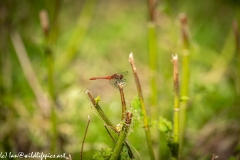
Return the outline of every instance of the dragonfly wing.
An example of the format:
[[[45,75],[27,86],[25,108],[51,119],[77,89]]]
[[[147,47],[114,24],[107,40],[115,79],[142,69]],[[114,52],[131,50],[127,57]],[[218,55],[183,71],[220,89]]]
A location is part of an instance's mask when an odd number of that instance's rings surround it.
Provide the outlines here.
[[[120,83],[123,87],[126,83],[126,79],[112,79],[108,82],[110,82],[110,84],[116,88],[119,88],[118,84],[119,85]]]
[[[119,88],[117,84],[117,80],[115,79],[110,79],[110,81],[109,81],[112,86],[118,89]]]
[[[128,75],[128,71],[123,72],[117,73],[118,75],[122,75],[124,77]]]

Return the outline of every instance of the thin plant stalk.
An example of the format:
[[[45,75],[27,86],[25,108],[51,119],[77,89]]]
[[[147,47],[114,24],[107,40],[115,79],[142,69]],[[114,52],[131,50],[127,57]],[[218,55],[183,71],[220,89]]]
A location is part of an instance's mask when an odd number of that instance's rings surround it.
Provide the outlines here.
[[[143,122],[145,134],[148,146],[148,148],[151,160],[155,160],[154,152],[153,151],[151,135],[149,125],[146,111],[143,97],[142,92],[142,91],[139,79],[137,72],[137,71],[134,61],[133,55],[132,52],[129,56],[129,61],[131,65],[135,80],[136,86],[138,91],[138,95],[140,102],[142,110],[143,118]]]
[[[105,124],[104,126],[106,130],[110,136],[111,138],[114,142],[115,144],[116,142],[116,141],[111,134],[107,127],[109,127]]]
[[[179,155],[179,130],[180,126],[179,113],[180,109],[179,107],[180,103],[179,88],[179,79],[178,62],[178,57],[177,55],[173,55],[172,57],[173,67],[173,75],[174,93],[174,109],[173,120],[173,142],[171,147],[172,156],[172,160],[177,160]]]
[[[125,142],[127,137],[130,130],[130,126],[132,121],[132,113],[130,112],[126,112],[124,118],[125,116],[125,123],[123,125],[122,129],[120,133],[114,149],[112,154],[109,160],[118,160],[120,156],[121,150],[122,152],[123,145]]]
[[[84,139],[83,140],[81,149],[80,154],[80,160],[82,160],[83,150],[83,148],[86,137],[89,126],[91,118],[90,120],[90,116],[88,116],[88,121],[85,133],[84,135]]]
[[[15,31],[11,33],[10,37],[17,56],[18,58],[24,74],[34,94],[36,98],[36,100],[40,109],[44,115],[44,116],[48,117],[50,112],[50,101],[44,96],[44,92],[38,80],[34,71],[31,63],[24,45],[21,38],[20,34],[16,31]]]
[[[120,83],[118,86],[119,86],[119,90],[121,98],[122,106],[122,120],[126,119],[125,118],[126,106],[126,104],[124,96],[123,87]]]
[[[181,93],[181,97],[183,97],[181,101],[181,110],[180,114],[181,122],[180,120],[181,125],[180,130],[180,149],[181,147],[183,142],[183,138],[185,130],[186,120],[186,111],[188,106],[189,88],[189,77],[190,73],[189,64],[189,42],[188,27],[187,16],[184,14],[180,14],[179,19],[180,19],[181,27],[181,37],[183,45],[182,64],[182,74]]]

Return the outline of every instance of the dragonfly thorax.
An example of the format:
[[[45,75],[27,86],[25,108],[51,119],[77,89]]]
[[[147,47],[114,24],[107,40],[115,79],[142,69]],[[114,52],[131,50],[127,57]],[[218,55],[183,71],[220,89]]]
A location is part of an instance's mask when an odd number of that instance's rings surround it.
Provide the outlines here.
[[[122,75],[114,74],[114,76],[113,74],[111,78],[114,79],[122,79],[123,76]]]

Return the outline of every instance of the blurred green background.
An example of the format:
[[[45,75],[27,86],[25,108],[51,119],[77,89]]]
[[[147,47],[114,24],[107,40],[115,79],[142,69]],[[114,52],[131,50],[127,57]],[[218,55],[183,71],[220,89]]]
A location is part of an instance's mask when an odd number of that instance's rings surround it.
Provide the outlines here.
[[[79,159],[82,142],[87,123],[87,116],[91,116],[91,121],[84,146],[83,159],[90,159],[95,151],[108,147],[114,147],[114,143],[104,128],[104,123],[97,115],[85,94],[87,88],[95,97],[100,95],[101,99],[100,104],[103,110],[116,125],[121,121],[121,103],[118,90],[114,88],[106,81],[88,81],[91,77],[108,75],[125,71],[129,71],[124,89],[125,97],[130,110],[130,104],[137,96],[137,92],[128,58],[129,53],[133,52],[150,121],[154,123],[160,115],[172,121],[173,92],[171,55],[176,52],[179,56],[180,77],[181,81],[181,58],[183,50],[181,36],[181,26],[179,20],[179,13],[185,13],[188,18],[190,41],[190,60],[189,107],[187,111],[187,120],[183,146],[181,152],[182,159],[211,159],[213,154],[219,155],[219,159],[228,159],[232,156],[240,159],[240,100],[238,87],[240,83],[238,78],[240,53],[236,46],[236,40],[233,28],[233,21],[240,23],[240,3],[236,0],[203,0],[198,2],[189,0],[163,0],[157,2],[156,11],[157,62],[156,75],[156,93],[157,101],[154,105],[151,101],[151,73],[149,65],[148,26],[148,2],[135,0],[98,1],[94,0],[85,1],[67,0],[38,1],[24,0],[0,0],[0,32],[1,72],[0,117],[0,152],[10,152],[17,153],[21,151],[27,153],[33,152],[58,153],[64,153],[71,154],[72,159]],[[148,150],[143,129],[135,117],[133,130],[128,139],[143,159],[149,159]],[[166,143],[166,137],[160,134],[157,125],[152,124],[152,131],[153,147],[157,159],[170,159],[170,153]],[[47,21],[43,14],[48,12],[49,24],[44,33],[39,16],[41,11],[43,18],[42,22]],[[134,156],[139,159],[135,151]]]

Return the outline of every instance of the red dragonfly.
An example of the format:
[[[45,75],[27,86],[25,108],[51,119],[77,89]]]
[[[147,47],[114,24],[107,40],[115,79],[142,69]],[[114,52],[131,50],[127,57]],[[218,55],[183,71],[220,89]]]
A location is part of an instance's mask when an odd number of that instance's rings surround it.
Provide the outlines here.
[[[110,76],[96,77],[91,78],[88,80],[92,80],[105,79],[109,80],[110,84],[116,88],[119,88],[118,84],[119,85],[120,83],[123,87],[126,83],[126,81],[125,77],[128,73],[128,71],[120,73],[118,73],[114,74]]]

